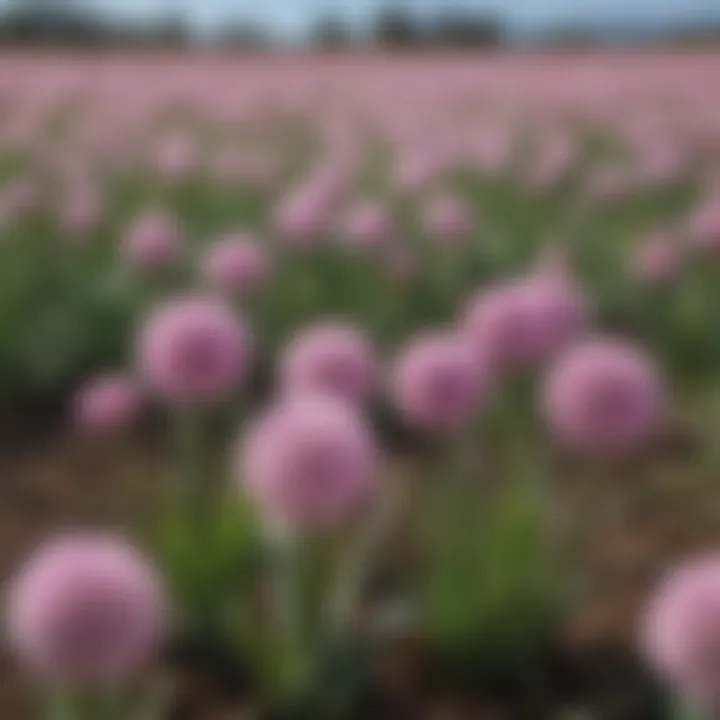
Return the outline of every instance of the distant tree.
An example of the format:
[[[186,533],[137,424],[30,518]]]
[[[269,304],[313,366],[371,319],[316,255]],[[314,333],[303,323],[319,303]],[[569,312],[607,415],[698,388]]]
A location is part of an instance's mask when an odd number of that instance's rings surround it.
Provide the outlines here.
[[[556,48],[578,49],[585,48],[590,48],[597,45],[601,42],[601,38],[589,28],[581,27],[562,26],[553,29],[541,38],[540,44]]]
[[[190,30],[183,16],[170,14],[153,24],[151,38],[153,43],[165,47],[182,47],[190,42],[191,35]]]
[[[333,50],[346,48],[353,44],[353,38],[352,34],[348,28],[338,17],[331,15],[327,15],[319,18],[312,30],[310,39],[313,46],[323,49]]]
[[[493,47],[502,43],[504,34],[502,26],[494,17],[480,16],[474,14],[446,11],[437,18],[431,31],[431,40],[434,45],[453,47]]]
[[[68,0],[16,0],[5,12],[0,20],[0,38],[4,43],[19,44],[62,44],[66,43],[78,45],[96,44],[103,41],[106,31],[103,25],[91,12]]]
[[[425,34],[422,29],[412,16],[402,8],[391,4],[380,10],[376,17],[372,32],[373,41],[377,45],[385,47],[411,48],[421,46],[425,41]]]
[[[218,44],[222,47],[234,49],[249,50],[261,50],[267,48],[271,43],[271,39],[265,31],[259,26],[244,24],[237,24],[221,32],[218,37]]]

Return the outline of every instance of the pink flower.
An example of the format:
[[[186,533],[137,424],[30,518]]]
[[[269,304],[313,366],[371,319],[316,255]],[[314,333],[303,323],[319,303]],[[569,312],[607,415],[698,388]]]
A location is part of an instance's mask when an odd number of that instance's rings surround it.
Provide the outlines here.
[[[94,190],[84,188],[75,192],[69,199],[66,205],[62,208],[60,222],[64,232],[76,238],[84,238],[95,230],[102,221],[104,208],[100,198]]]
[[[130,226],[124,240],[123,253],[128,262],[133,266],[148,271],[157,271],[177,263],[183,251],[182,242],[182,233],[176,221],[168,215],[159,211],[151,211],[141,216]]]
[[[453,238],[467,235],[472,229],[472,218],[470,210],[461,200],[448,196],[434,198],[428,204],[424,216],[424,224],[426,232],[432,236],[442,238]]]
[[[584,300],[578,289],[565,273],[552,270],[540,270],[521,280],[497,286],[481,293],[473,299],[467,309],[462,329],[476,355],[491,363],[496,372],[505,372],[544,362],[550,359],[585,330],[587,313]]]
[[[149,660],[161,637],[166,620],[166,612],[161,580],[153,567],[133,548],[121,539],[101,534],[83,534],[63,537],[39,549],[19,571],[10,585],[8,609],[9,634],[15,650],[31,670],[47,679],[75,682],[102,682],[119,680]]]
[[[187,296],[168,301],[156,308],[146,319],[140,331],[137,347],[138,366],[149,387],[170,403],[191,406],[212,404],[221,400],[238,387],[248,370],[250,355],[250,342],[247,330],[226,305],[213,298],[198,296]]]
[[[76,422],[82,428],[91,432],[112,432],[125,430],[135,422],[141,410],[142,402],[140,390],[137,385],[130,377],[120,374],[108,374],[93,379],[82,387],[75,400],[74,409]]]
[[[281,236],[288,244],[299,247],[315,246],[327,230],[328,209],[325,194],[315,190],[312,186],[295,192],[285,197],[280,203],[276,210],[275,219],[275,227]]]
[[[636,277],[643,282],[650,284],[665,283],[677,277],[682,263],[682,255],[680,247],[672,238],[662,233],[654,233],[642,241],[636,249],[633,261],[633,270]]]
[[[481,371],[465,344],[458,337],[442,334],[431,334],[413,340],[397,359],[392,372],[390,392],[396,407],[410,424],[425,430],[440,432],[450,432],[458,430],[471,421],[480,406],[486,390],[487,379]]]
[[[283,386],[292,391],[322,391],[337,395],[353,402],[361,402],[373,391],[377,373],[375,354],[371,342],[359,329],[348,325],[326,323],[305,328],[286,348],[281,361],[281,374]]]
[[[208,285],[221,293],[231,295],[245,295],[252,294],[262,289],[268,281],[271,273],[270,261],[265,250],[250,235],[238,234],[220,238],[209,247],[203,259],[202,270],[203,277]]]
[[[169,181],[174,182],[186,179],[196,168],[198,159],[196,146],[190,137],[182,135],[173,135],[162,139],[157,149],[155,161],[157,170],[161,177]]]
[[[678,691],[688,699],[707,706],[707,710],[720,709],[720,557],[712,555],[698,558],[686,563],[668,574],[654,594],[647,609],[642,630],[643,648],[656,671]]]
[[[380,204],[373,202],[365,202],[355,206],[349,212],[345,220],[344,232],[348,243],[355,246],[374,247],[382,244],[391,238],[391,221],[385,210]]]
[[[604,454],[618,454],[634,450],[652,438],[662,420],[665,406],[665,394],[660,374],[654,363],[634,346],[622,341],[604,338],[593,338],[569,349],[552,367],[543,387],[542,411],[548,425],[560,442],[570,448],[585,452]]]
[[[427,186],[441,173],[442,169],[435,156],[429,153],[413,152],[402,157],[397,167],[395,183],[401,189],[410,192],[418,191]]]
[[[253,425],[243,440],[238,463],[238,474],[244,487],[269,520],[295,526],[335,525],[344,520],[361,506],[371,493],[376,462],[376,452],[372,434],[360,415],[350,404],[327,395],[302,394],[286,398],[268,408]]]
[[[715,253],[720,253],[720,196],[716,199],[712,198],[706,201],[695,210],[690,220],[690,226],[689,230],[692,238],[699,248]]]
[[[494,128],[488,128],[477,137],[477,144],[473,149],[473,159],[480,168],[492,174],[505,170],[510,166],[513,160],[514,144],[511,133],[504,129]]]

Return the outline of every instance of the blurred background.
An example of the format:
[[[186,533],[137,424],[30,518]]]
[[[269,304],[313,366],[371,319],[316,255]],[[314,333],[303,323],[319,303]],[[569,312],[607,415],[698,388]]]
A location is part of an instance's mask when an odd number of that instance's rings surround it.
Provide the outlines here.
[[[714,0],[634,0],[628,3],[621,0],[452,0],[354,0],[337,4],[323,0],[271,0],[261,3],[244,3],[229,0],[1,0],[0,5],[0,37],[4,45],[70,44],[79,47],[113,46],[126,47],[218,48],[252,50],[306,47],[337,50],[365,48],[371,46],[414,49],[455,48],[590,47],[600,45],[656,44],[711,45],[720,42],[720,5]]]

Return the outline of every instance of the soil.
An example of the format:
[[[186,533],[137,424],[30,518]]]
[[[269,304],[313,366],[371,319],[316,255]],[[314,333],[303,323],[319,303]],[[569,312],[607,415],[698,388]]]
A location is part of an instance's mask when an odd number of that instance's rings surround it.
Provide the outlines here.
[[[699,463],[692,447],[667,441],[659,448],[660,461],[609,474],[600,467],[591,484],[593,502],[611,511],[612,522],[586,545],[584,561],[588,576],[585,596],[540,664],[538,680],[531,689],[503,688],[480,697],[472,684],[451,676],[416,638],[400,638],[378,654],[372,676],[359,696],[353,720],[377,719],[404,720],[550,720],[591,717],[595,720],[660,720],[657,693],[632,657],[638,616],[651,585],[669,562],[695,551],[711,548],[720,538],[720,484],[708,482],[715,471]],[[0,578],[3,582],[34,544],[55,530],[78,525],[119,525],[162,476],[162,452],[150,433],[131,442],[81,439],[67,433],[60,422],[20,422],[0,426]],[[173,715],[178,720],[224,720],[259,717],[257,707],[238,698],[239,677],[224,677],[203,660],[175,654],[184,670],[173,677],[181,701]],[[0,717],[10,720],[31,719],[29,691],[8,655],[0,655]],[[591,708],[591,715],[573,715],[573,708]],[[563,473],[572,479],[574,471],[571,460]]]

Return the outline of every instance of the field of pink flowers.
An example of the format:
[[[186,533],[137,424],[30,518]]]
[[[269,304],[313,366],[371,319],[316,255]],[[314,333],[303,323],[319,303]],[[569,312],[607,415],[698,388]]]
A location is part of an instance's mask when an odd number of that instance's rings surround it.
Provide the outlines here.
[[[5,601],[0,713],[10,720],[212,720],[239,717],[279,720],[565,720],[713,720],[720,706],[720,452],[720,54],[655,52],[630,53],[400,56],[6,55],[0,59],[0,552]]]

